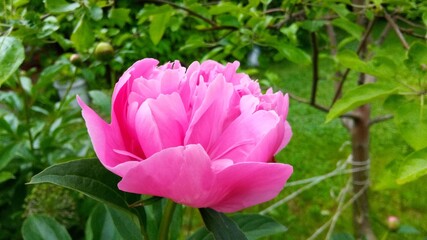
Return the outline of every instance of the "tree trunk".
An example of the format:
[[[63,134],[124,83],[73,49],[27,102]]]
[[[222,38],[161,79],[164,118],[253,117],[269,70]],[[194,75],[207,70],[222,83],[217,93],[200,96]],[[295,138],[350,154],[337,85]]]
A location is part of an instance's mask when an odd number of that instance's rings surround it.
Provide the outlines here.
[[[353,204],[353,222],[356,239],[365,239],[372,240],[376,239],[371,227],[369,216],[368,185],[369,187],[369,131],[370,109],[370,105],[364,105],[355,110],[355,112],[359,117],[354,120],[350,130],[352,141],[352,167],[354,171],[353,174],[353,193],[358,195],[358,197]]]

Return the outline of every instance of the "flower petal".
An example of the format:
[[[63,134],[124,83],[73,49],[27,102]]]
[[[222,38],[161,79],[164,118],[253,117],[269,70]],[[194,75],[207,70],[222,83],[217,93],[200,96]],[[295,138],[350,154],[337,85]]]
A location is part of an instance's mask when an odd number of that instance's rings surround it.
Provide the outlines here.
[[[118,175],[123,175],[128,169],[124,166],[130,164],[134,164],[136,159],[133,159],[128,156],[120,154],[114,151],[114,149],[124,149],[120,134],[111,130],[111,126],[102,119],[89,107],[77,96],[78,103],[82,109],[82,115],[85,120],[88,131],[95,151],[97,156],[103,165],[108,169],[114,173]],[[126,164],[122,166],[119,166],[123,164]]]
[[[188,123],[186,112],[179,94],[177,92],[169,95],[161,95],[156,99],[148,99],[144,102],[136,113],[135,126],[137,137],[146,157],[149,157],[155,153],[166,148],[178,146],[183,144],[185,130],[187,129]]]
[[[200,145],[188,145],[165,149],[155,154],[141,162],[129,171],[118,184],[119,189],[128,192],[164,197],[171,199],[176,202],[197,208],[202,207],[206,207],[212,200],[208,198],[212,187],[213,182],[215,179],[211,169],[211,162],[209,157]]]
[[[239,163],[228,167],[218,173],[216,178],[215,187],[217,190],[215,194],[223,197],[222,199],[209,207],[221,212],[233,212],[268,201],[276,197],[283,188],[286,182],[292,174],[293,170],[292,166],[286,164],[272,163]]]

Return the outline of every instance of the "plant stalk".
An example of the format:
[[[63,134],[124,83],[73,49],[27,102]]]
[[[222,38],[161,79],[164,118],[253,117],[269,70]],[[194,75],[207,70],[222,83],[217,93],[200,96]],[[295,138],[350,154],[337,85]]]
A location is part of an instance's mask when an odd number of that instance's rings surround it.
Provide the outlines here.
[[[158,239],[161,240],[168,240],[169,230],[173,216],[176,207],[176,203],[170,200],[167,200],[167,203],[164,212],[163,217],[160,223]]]

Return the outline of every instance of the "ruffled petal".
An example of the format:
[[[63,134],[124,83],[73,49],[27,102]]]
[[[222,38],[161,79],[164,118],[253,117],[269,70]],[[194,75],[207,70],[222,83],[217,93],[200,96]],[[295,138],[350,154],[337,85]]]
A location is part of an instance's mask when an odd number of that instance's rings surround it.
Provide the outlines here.
[[[229,83],[226,82],[222,75],[218,75],[216,79],[211,83],[209,84],[202,102],[199,107],[195,110],[186,133],[185,144],[195,144],[200,143],[208,152],[210,147],[219,137],[224,127],[224,123],[228,118],[228,114],[230,107],[230,103],[233,93],[233,86]]]
[[[209,206],[209,207],[221,212],[233,212],[268,201],[276,197],[283,188],[286,182],[292,174],[293,170],[292,166],[286,164],[272,163],[239,163],[228,167],[217,174],[214,194],[222,197],[222,200],[219,201]]]
[[[141,146],[146,157],[149,157],[155,153],[166,148],[178,146],[183,144],[185,130],[187,129],[188,123],[186,112],[181,99],[178,93],[174,93],[169,95],[161,95],[156,99],[147,99],[138,110],[136,114],[135,125],[135,129],[140,146]]]
[[[207,207],[212,200],[208,198],[215,178],[211,168],[211,160],[204,150],[200,145],[189,145],[165,149],[155,154],[141,162],[129,171],[118,184],[119,189],[128,192],[164,197],[171,199],[176,202],[197,208],[202,207]]]

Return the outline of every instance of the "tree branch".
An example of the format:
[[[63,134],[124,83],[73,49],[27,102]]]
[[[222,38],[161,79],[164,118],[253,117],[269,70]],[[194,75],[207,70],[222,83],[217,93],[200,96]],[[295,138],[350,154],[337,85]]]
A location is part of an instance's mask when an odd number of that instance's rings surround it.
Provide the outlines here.
[[[313,47],[312,58],[312,84],[312,88],[311,93],[310,102],[311,106],[316,104],[316,96],[319,78],[318,63],[319,51],[318,46],[317,37],[315,32],[311,32],[310,34],[312,46]]]
[[[388,115],[380,116],[370,120],[369,122],[369,126],[371,126],[377,123],[378,123],[392,119],[393,119],[394,116],[390,114]]]
[[[398,25],[395,22],[391,16],[384,10],[384,15],[386,19],[391,26],[394,30],[396,34],[401,42],[405,49],[409,49],[409,46],[403,35],[400,30]]]

